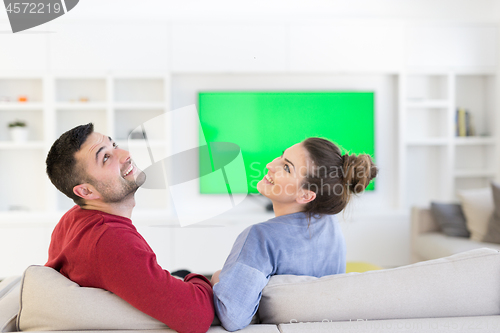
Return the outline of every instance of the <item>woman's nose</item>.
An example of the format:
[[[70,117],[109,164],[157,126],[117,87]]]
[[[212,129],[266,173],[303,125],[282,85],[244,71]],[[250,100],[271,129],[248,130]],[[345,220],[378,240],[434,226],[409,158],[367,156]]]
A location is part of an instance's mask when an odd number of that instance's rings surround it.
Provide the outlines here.
[[[266,167],[269,171],[274,173],[275,171],[274,161],[270,162],[266,165]]]

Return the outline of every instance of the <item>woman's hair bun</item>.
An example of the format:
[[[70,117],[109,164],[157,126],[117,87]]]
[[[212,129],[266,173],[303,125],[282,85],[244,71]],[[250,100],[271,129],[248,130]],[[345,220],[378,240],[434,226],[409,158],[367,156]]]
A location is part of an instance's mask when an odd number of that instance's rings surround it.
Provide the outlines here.
[[[353,155],[345,154],[342,156],[343,162],[343,181],[346,186],[354,193],[358,194],[364,191],[372,179],[377,176],[378,170],[371,158],[370,155],[365,154],[357,155]]]
[[[313,165],[306,176],[304,182],[303,187],[316,193],[315,199],[307,203],[304,211],[311,215],[336,214],[342,211],[347,205],[353,194],[359,194],[364,191],[372,179],[376,177],[378,170],[369,155],[351,155],[347,154],[343,155],[339,147],[331,141],[321,138],[312,137],[303,141],[304,147],[308,153]]]

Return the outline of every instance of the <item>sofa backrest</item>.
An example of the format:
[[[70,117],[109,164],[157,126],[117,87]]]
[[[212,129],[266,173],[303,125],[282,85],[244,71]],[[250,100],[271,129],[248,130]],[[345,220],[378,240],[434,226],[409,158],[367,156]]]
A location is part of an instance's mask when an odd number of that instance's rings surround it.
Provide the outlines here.
[[[271,324],[297,322],[307,322],[392,319],[442,317],[500,315],[500,251],[485,248],[465,252],[448,257],[396,268],[359,273],[341,274],[319,278],[303,276],[279,275],[273,276],[263,291],[258,314],[262,323]]]
[[[163,329],[168,327],[159,321],[141,312],[111,292],[97,288],[81,287],[52,268],[43,266],[30,266],[25,271],[23,277],[20,297],[21,301],[17,323],[17,327],[22,331],[59,331],[82,330],[100,330]]]
[[[0,332],[9,332],[16,331],[16,319],[19,309],[19,297],[21,281],[21,277],[19,276],[6,278],[0,284]]]
[[[411,231],[413,235],[418,235],[424,233],[440,231],[441,230],[439,226],[432,215],[431,210],[428,208],[416,207],[412,207],[411,216],[411,227],[412,231]]]

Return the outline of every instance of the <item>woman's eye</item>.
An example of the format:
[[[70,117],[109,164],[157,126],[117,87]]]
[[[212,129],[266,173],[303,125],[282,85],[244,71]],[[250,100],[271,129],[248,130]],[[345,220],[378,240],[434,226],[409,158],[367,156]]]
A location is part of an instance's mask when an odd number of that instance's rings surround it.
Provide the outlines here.
[[[284,167],[284,168],[286,172],[290,173],[290,169],[288,165],[286,163]]]

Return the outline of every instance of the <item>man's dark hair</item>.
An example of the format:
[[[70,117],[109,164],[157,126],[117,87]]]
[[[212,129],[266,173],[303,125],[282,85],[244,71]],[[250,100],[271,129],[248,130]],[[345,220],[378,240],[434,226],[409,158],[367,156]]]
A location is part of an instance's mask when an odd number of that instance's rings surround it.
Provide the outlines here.
[[[47,156],[46,163],[46,171],[49,178],[55,187],[79,205],[83,204],[83,199],[73,193],[73,188],[76,186],[85,182],[85,172],[83,168],[78,166],[75,155],[80,149],[82,145],[90,134],[94,132],[94,126],[91,122],[87,124],[78,126],[62,134],[53,144]]]

